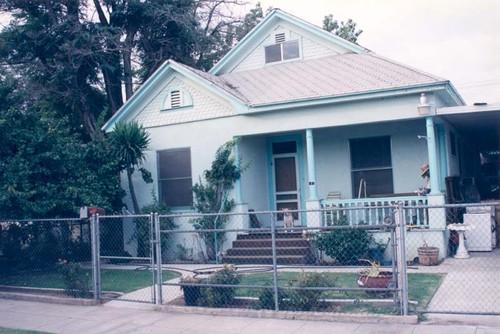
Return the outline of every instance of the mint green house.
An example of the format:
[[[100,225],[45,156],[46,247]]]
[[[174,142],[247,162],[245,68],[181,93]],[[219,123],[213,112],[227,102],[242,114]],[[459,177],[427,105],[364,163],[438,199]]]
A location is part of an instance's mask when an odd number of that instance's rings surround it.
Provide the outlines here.
[[[218,147],[233,138],[241,139],[234,152],[249,166],[231,194],[238,204],[237,212],[291,209],[306,210],[327,207],[386,204],[397,201],[436,205],[446,203],[446,178],[450,176],[477,176],[481,167],[478,153],[498,151],[498,110],[468,110],[460,96],[449,81],[404,65],[340,38],[281,10],[274,10],[218,63],[208,73],[168,60],[160,67],[110,120],[103,128],[109,132],[117,122],[135,120],[146,128],[152,139],[145,167],[152,172],[155,183],[146,185],[138,179],[136,186],[142,205],[150,203],[152,190],[175,211],[190,211],[193,201],[191,188],[203,171],[208,169]],[[447,241],[445,209],[433,209],[437,212],[417,211],[410,222],[425,228],[429,227],[439,240],[444,255]],[[296,226],[319,227],[329,223],[335,217],[311,211],[294,217]],[[429,163],[431,192],[426,196],[418,196],[414,191],[424,185],[420,168],[425,161]],[[386,213],[374,211],[358,216],[354,210],[351,223],[363,222],[373,224],[384,219]],[[246,228],[248,218],[234,223]],[[264,220],[260,223],[265,226],[270,223]]]

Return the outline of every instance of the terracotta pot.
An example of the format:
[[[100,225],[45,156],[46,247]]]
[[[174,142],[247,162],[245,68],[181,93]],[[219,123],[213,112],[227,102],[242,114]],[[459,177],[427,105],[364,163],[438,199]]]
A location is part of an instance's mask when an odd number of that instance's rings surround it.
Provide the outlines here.
[[[357,284],[358,282],[358,286],[362,287],[371,288],[386,288],[391,287],[392,284],[393,286],[393,276],[391,272],[384,272],[384,271],[379,273],[379,275],[372,277],[369,276],[365,274],[359,274]]]
[[[433,266],[438,264],[439,254],[439,248],[435,247],[431,247],[427,246],[428,247],[419,247],[417,250],[419,259],[419,263],[422,265],[429,266]]]

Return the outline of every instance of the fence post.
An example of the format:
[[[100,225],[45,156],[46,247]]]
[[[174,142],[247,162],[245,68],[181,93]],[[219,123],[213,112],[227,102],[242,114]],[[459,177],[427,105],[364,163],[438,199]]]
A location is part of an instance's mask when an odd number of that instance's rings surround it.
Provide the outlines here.
[[[157,265],[156,269],[157,273],[157,285],[158,289],[157,296],[158,296],[156,305],[162,305],[162,264],[161,241],[161,237],[160,222],[159,218],[158,213],[155,213],[154,220],[155,233],[156,251],[156,259]]]
[[[279,290],[278,283],[277,264],[276,241],[276,227],[275,216],[272,212],[271,215],[271,225],[272,247],[272,251],[273,273],[274,294],[275,310],[279,312]]]
[[[398,251],[399,273],[398,278],[400,285],[400,297],[401,309],[402,315],[407,316],[408,314],[408,294],[407,275],[406,252],[405,240],[406,238],[406,226],[404,218],[404,211],[403,203],[399,201],[398,205],[396,219],[397,229],[399,229],[398,238],[399,238],[398,247]]]
[[[157,295],[156,282],[155,267],[156,269],[154,257],[155,253],[155,240],[154,236],[155,232],[154,219],[154,214],[151,212],[149,215],[149,259],[150,263],[149,265],[151,272],[151,291],[152,303],[157,304]]]
[[[93,214],[90,219],[91,225],[91,235],[92,257],[93,284],[94,300],[99,300],[101,297],[101,282],[100,259],[100,243],[99,222],[99,218],[98,214]]]

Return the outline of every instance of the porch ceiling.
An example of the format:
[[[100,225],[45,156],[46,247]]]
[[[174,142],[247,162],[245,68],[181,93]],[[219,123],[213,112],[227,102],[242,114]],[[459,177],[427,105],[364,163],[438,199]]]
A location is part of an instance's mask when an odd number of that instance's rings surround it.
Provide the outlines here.
[[[500,130],[500,108],[483,108],[472,106],[473,107],[449,108],[443,108],[437,112],[437,114],[454,126],[459,131],[462,133],[475,136],[479,140],[486,140],[497,147],[500,145],[499,128]]]

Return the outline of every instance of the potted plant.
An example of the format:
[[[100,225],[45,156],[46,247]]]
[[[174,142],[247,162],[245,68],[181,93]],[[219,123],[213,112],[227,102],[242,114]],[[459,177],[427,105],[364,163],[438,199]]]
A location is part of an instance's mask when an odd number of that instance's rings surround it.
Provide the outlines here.
[[[199,284],[203,281],[200,279],[195,277],[189,276],[187,277],[183,277],[180,279],[181,287],[180,287],[183,292],[185,304],[187,306],[197,306],[199,300],[201,296],[201,287]]]
[[[359,260],[369,263],[370,267],[361,271],[359,274],[357,283],[359,287],[374,288],[387,288],[391,287],[395,283],[392,281],[393,277],[392,272],[388,271],[382,271],[380,267],[380,263],[378,262],[365,259],[361,259]]]
[[[418,257],[419,261],[419,264],[427,266],[433,266],[438,264],[439,256],[439,249],[438,247],[428,246],[424,239],[424,241],[423,246],[417,248]]]

